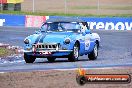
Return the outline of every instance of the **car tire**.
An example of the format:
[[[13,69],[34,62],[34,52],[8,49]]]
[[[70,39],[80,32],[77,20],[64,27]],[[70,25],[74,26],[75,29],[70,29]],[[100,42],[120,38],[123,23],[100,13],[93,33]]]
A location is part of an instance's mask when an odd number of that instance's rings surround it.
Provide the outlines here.
[[[73,48],[73,52],[69,55],[68,60],[71,62],[77,61],[79,56],[79,47],[77,43],[76,42]]]
[[[36,57],[28,55],[25,53],[24,54],[24,59],[26,63],[33,63],[35,61]]]
[[[93,50],[90,54],[89,52],[88,56],[89,60],[93,60],[97,59],[98,53],[98,47],[96,43]]]
[[[56,58],[52,57],[49,57],[46,59],[50,62],[54,62]]]
[[[98,50],[100,46],[99,41],[96,41],[97,46]]]

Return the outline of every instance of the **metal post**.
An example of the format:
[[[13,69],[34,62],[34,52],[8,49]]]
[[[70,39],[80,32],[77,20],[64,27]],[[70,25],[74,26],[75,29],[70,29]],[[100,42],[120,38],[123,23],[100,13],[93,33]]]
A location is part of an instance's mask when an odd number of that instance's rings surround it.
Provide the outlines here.
[[[100,6],[100,1],[98,0],[97,3],[97,13],[99,16],[100,12],[99,13]]]
[[[34,0],[33,0],[32,7],[32,12],[35,12],[35,9]]]
[[[65,15],[67,12],[67,0],[65,0],[65,6],[64,4],[65,8]]]

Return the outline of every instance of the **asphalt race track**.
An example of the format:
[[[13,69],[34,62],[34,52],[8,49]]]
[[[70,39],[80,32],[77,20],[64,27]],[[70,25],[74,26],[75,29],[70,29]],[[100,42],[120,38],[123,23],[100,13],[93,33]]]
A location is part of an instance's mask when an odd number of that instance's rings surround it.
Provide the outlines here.
[[[68,62],[67,58],[58,58],[54,63],[50,63],[45,59],[47,58],[37,58],[35,62],[32,64],[26,64],[24,61],[22,56],[15,57],[11,58],[14,60],[10,61],[7,61],[3,63],[2,62],[0,59],[0,72],[7,71],[25,71],[36,70],[40,70],[59,69],[68,69],[81,67],[88,68],[108,67],[128,66],[132,66],[132,31],[125,31],[107,30],[93,30],[91,31],[96,32],[100,35],[101,39],[101,40],[98,59],[94,61],[89,61],[87,57],[88,56],[85,56],[79,57],[79,61],[75,62]],[[25,37],[36,32],[34,31],[39,29],[32,28],[14,27],[0,27],[0,43],[7,43],[11,45],[19,46],[23,47],[23,41]]]

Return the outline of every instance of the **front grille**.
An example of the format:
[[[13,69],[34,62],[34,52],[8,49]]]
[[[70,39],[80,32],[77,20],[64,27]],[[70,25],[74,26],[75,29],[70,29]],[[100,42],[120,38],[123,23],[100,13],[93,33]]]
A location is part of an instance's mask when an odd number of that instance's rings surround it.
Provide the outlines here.
[[[33,46],[37,49],[51,49],[55,50],[58,49],[59,45],[57,44],[34,44]]]

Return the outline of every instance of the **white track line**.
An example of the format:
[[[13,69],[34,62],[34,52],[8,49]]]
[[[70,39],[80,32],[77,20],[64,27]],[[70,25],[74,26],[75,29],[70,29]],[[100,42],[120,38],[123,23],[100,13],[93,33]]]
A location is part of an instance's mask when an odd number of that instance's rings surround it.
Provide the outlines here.
[[[82,66],[82,69],[87,70],[91,69],[89,70],[93,69],[97,70],[95,69],[114,69],[112,68],[117,69],[121,68],[119,69],[124,68],[128,68],[126,67],[105,67],[93,68],[83,68]],[[72,70],[76,70],[80,67],[76,68],[66,69],[51,69],[54,70],[65,71]]]

